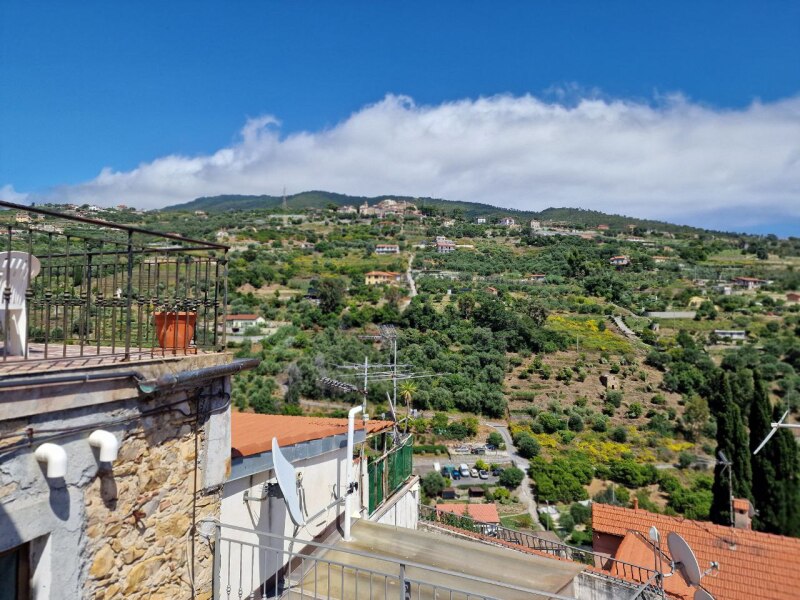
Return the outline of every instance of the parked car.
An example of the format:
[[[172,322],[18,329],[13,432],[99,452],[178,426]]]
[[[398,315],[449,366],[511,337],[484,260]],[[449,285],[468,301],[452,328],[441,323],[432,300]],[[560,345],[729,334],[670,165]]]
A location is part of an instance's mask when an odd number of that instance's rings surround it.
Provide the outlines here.
[[[487,444],[486,446],[486,450],[490,451],[494,451],[497,450],[497,447],[491,444]]]
[[[470,476],[474,478],[477,478],[479,475],[478,470],[474,467],[470,469]]]
[[[469,477],[470,475],[470,470],[467,464],[463,463],[461,464],[460,465],[460,473],[462,477]]]
[[[450,479],[454,481],[459,480],[462,478],[461,473],[456,469],[454,467],[451,471]]]
[[[480,469],[479,474],[480,479],[488,479],[489,475],[487,471],[485,470],[481,470]]]
[[[492,475],[496,477],[503,473],[504,469],[503,469],[499,467],[495,467],[497,468],[492,469]]]
[[[484,447],[478,447],[471,450],[472,454],[481,455],[485,455],[486,453],[486,448]]]
[[[450,467],[449,466],[445,466],[441,468],[441,474],[443,477],[450,478],[452,477],[452,471]]]

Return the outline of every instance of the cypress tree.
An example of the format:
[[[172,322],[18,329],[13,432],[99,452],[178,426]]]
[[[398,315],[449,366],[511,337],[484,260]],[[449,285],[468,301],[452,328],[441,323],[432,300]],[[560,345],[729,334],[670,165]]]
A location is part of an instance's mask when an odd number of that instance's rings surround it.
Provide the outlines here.
[[[781,428],[767,445],[775,443],[776,455],[776,481],[783,509],[781,515],[783,519],[780,533],[791,536],[800,537],[800,514],[798,510],[800,506],[800,457],[796,440],[790,429]],[[776,406],[773,416],[776,422],[780,417],[780,411]]]
[[[757,454],[752,456],[751,462],[753,473],[753,492],[754,508],[759,512],[753,521],[753,527],[760,531],[779,533],[783,532],[786,519],[786,510],[783,490],[777,479],[776,469],[778,462],[778,442],[774,438]],[[750,451],[754,451],[771,430],[771,418],[772,409],[766,387],[758,372],[754,372],[753,398],[750,404],[749,426],[750,432]]]
[[[731,523],[729,486],[729,479],[732,475],[732,491],[734,497],[752,499],[752,476],[748,438],[739,409],[730,396],[730,385],[724,385],[719,399],[723,406],[717,418],[717,457],[722,451],[733,464],[729,470],[718,463],[715,467],[715,477],[712,489],[713,498],[710,514],[712,521],[719,524],[727,525]],[[723,382],[727,384],[727,374]]]

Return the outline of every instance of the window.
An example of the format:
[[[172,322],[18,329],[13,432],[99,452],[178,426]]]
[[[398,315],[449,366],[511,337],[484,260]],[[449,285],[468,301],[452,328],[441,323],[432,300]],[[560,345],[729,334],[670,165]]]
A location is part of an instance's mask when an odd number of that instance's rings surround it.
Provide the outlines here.
[[[30,597],[29,584],[29,544],[24,544],[0,553],[0,582],[4,582],[0,587],[0,600],[22,600]]]

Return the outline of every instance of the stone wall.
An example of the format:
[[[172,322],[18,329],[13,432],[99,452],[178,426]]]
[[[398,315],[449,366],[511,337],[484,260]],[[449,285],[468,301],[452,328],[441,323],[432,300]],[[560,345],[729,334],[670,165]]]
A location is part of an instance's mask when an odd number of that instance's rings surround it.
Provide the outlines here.
[[[204,517],[220,518],[221,488],[229,469],[229,379],[219,378],[183,390],[15,419],[0,421],[0,433],[22,431],[29,427],[43,432],[41,439],[35,433],[31,446],[0,455],[0,551],[29,541],[34,598],[191,598],[195,589],[197,598],[210,599],[213,553],[208,542],[194,533],[193,524]],[[68,458],[68,474],[60,480],[47,479],[33,452],[46,438],[45,430],[77,428],[51,440],[65,448]],[[97,450],[88,445],[87,438],[94,428],[112,431],[120,442],[119,458],[111,464],[98,462]],[[227,453],[220,453],[219,447],[227,447]]]

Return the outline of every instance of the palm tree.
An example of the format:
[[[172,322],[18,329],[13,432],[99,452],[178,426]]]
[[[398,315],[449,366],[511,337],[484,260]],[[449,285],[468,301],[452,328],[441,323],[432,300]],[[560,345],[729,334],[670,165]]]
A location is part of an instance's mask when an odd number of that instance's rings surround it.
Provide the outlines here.
[[[410,414],[410,408],[412,399],[417,390],[417,387],[415,383],[410,381],[406,381],[401,383],[399,387],[400,395],[405,401],[407,408],[407,410]]]

